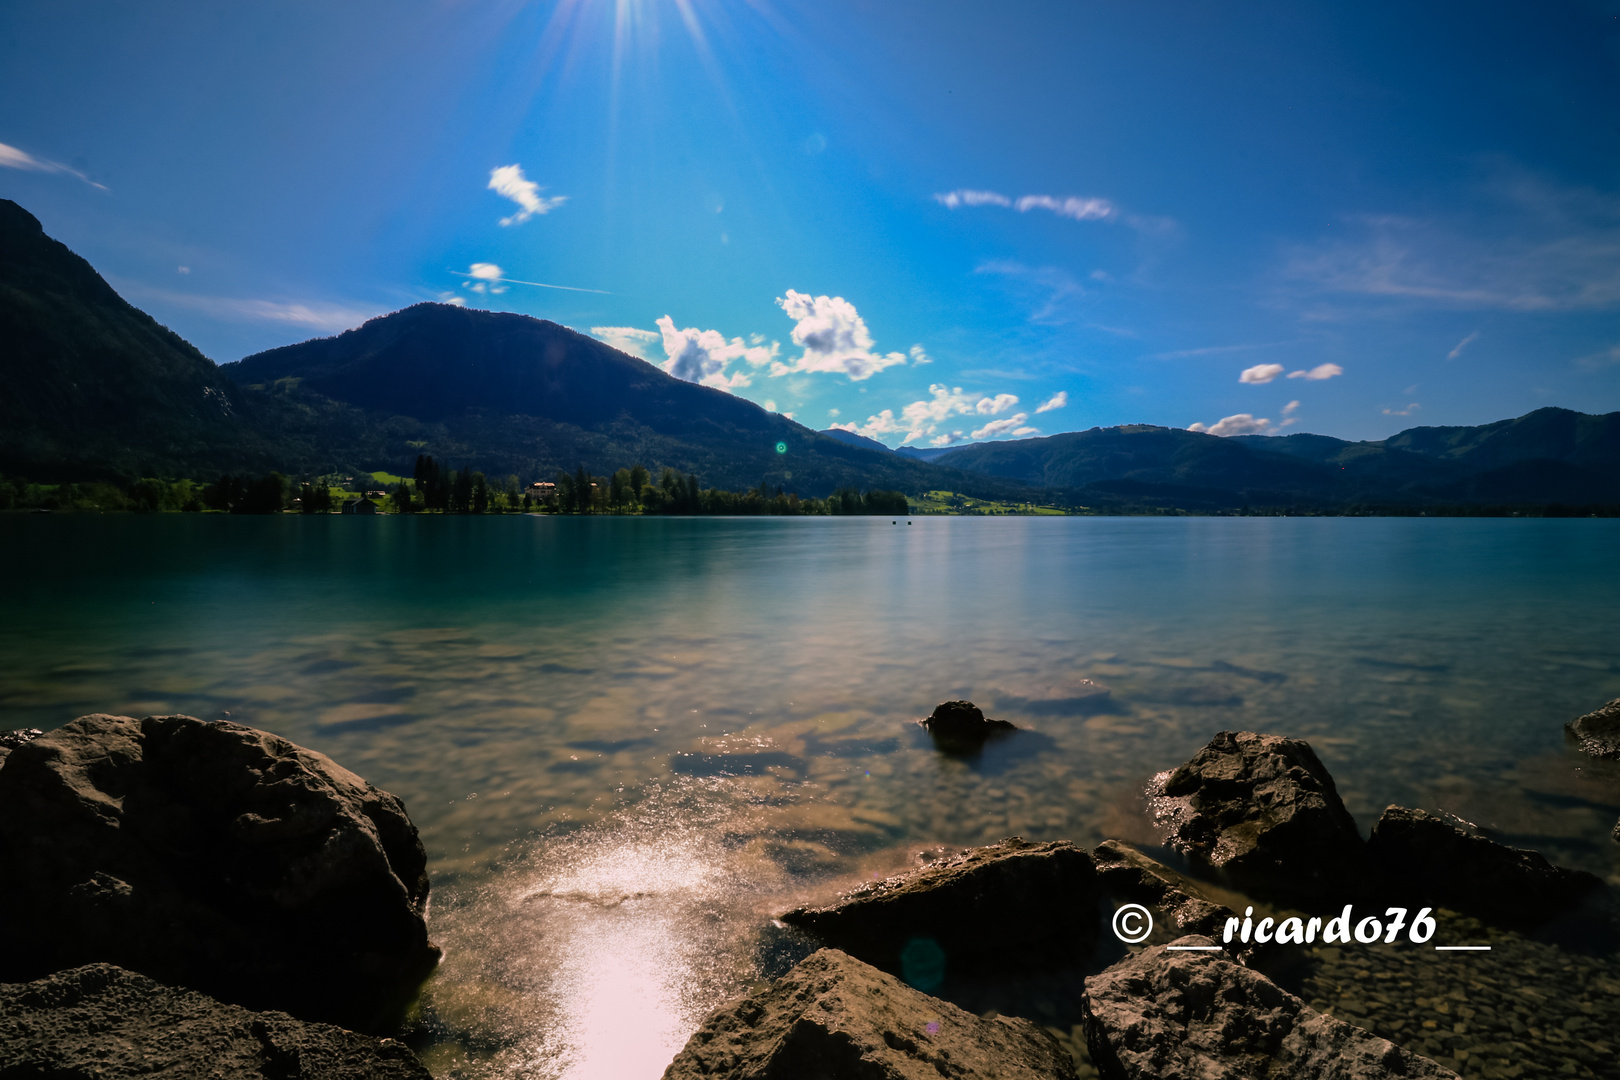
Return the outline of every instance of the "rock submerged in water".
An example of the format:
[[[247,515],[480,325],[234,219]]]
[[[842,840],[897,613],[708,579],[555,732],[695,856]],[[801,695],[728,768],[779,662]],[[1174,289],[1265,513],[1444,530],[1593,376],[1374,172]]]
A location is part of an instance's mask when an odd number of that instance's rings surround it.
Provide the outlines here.
[[[712,1012],[663,1074],[665,1080],[730,1077],[787,1080],[909,1080],[922,1077],[949,1077],[958,1080],[1074,1080],[1075,1070],[1067,1052],[1047,1033],[1028,1020],[1004,1017],[987,1020],[907,986],[897,979],[836,949],[821,949],[762,990]]]
[[[27,984],[0,984],[0,1075],[11,1077],[48,1077],[52,1080],[126,1080],[157,1075],[170,1080],[429,1080],[431,1075],[407,1047],[391,1039],[376,1039],[331,1025],[301,1021],[279,1012],[258,1012],[219,1002],[197,992],[170,987],[110,964],[94,964],[63,971]]]
[[[302,1018],[373,1032],[390,1028],[439,958],[424,924],[428,886],[425,851],[401,802],[317,753],[252,727],[181,716],[125,717],[86,715],[11,752],[0,767],[0,859],[8,885],[0,894],[0,979],[21,982],[64,968],[105,961],[251,1008],[281,1010]]]
[[[892,972],[904,973],[908,963],[917,963],[918,944],[943,962],[946,970],[989,970],[1073,963],[1095,940],[1098,887],[1092,859],[1084,850],[1064,841],[1035,844],[1014,837],[855,889],[827,908],[798,908],[781,916],[782,922],[807,930],[827,943]]]
[[[1120,841],[1107,840],[1093,851],[1100,886],[1111,894],[1156,910],[1179,935],[1198,934],[1217,938],[1223,933],[1227,919],[1237,917],[1232,910],[1203,896],[1196,883]]]
[[[1620,699],[1616,699],[1594,711],[1570,721],[1565,726],[1566,732],[1582,751],[1593,756],[1613,760],[1620,760]]]
[[[1091,1058],[1104,1080],[1290,1080],[1309,1077],[1324,1080],[1456,1080],[1456,1073],[1362,1029],[1316,1011],[1258,973],[1211,952],[1172,952],[1160,946],[1147,949],[1086,980],[1082,1019]],[[1173,944],[1191,946],[1214,944],[1208,937],[1187,936]]]
[[[1557,867],[1536,851],[1509,847],[1468,832],[1443,819],[1420,810],[1390,806],[1375,824],[1367,847],[1385,872],[1406,886],[1420,890],[1423,904],[1443,905],[1493,921],[1519,926],[1535,925],[1579,904],[1584,897],[1604,887],[1602,880],[1589,873]]]
[[[970,701],[955,700],[939,703],[929,717],[918,722],[934,739],[936,746],[947,753],[962,754],[974,754],[981,750],[988,740],[1018,732],[1018,728],[1009,722],[986,718],[981,710]]]
[[[1356,897],[1368,888],[1370,863],[1354,821],[1340,799],[1331,776],[1306,742],[1268,734],[1223,731],[1187,763],[1155,780],[1149,791],[1156,818],[1169,846],[1226,877],[1239,888],[1290,899]]]

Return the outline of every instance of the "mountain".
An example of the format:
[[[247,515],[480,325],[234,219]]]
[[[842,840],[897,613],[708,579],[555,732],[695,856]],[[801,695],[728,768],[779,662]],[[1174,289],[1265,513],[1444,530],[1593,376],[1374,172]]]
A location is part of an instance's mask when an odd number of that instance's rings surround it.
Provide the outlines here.
[[[1022,482],[936,469],[898,457],[880,444],[868,446],[821,434],[729,393],[679,380],[647,362],[555,323],[520,315],[425,302],[372,320],[340,335],[275,349],[221,367],[221,371],[246,390],[275,400],[293,417],[288,432],[335,459],[407,472],[419,451],[497,476],[546,477],[581,464],[598,474],[639,463],[696,473],[705,485],[739,489],[763,483],[819,496],[843,485],[916,491],[945,487],[989,498],[1030,498],[1034,493]]]
[[[1039,485],[1139,499],[1159,499],[1189,508],[1282,504],[1609,503],[1620,501],[1620,413],[1595,416],[1547,407],[1513,420],[1470,428],[1414,428],[1378,442],[1351,442],[1318,435],[1217,437],[1178,429],[1130,425],[956,449],[935,459],[940,465]]]
[[[895,453],[889,447],[878,441],[852,432],[837,428],[821,430],[820,434],[852,446],[882,451],[888,453]]]
[[[900,455],[923,461],[932,462],[949,453],[967,447],[954,447],[922,448],[905,446],[894,451]],[[984,444],[969,444],[973,445],[986,445]]]
[[[266,439],[243,414],[250,409],[233,382],[188,342],[123,300],[85,260],[45,234],[39,221],[13,201],[0,200],[0,381],[0,471],[61,479],[115,475],[131,476],[186,472],[194,463],[209,462],[212,468],[270,468],[277,456],[273,439]]]

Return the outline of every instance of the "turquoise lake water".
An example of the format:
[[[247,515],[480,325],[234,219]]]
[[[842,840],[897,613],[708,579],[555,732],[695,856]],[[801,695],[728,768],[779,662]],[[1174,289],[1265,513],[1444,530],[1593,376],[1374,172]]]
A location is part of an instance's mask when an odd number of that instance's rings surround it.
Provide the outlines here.
[[[919,849],[1025,838],[1155,842],[1141,793],[1151,775],[1185,761],[1219,729],[1274,731],[1310,741],[1364,832],[1388,803],[1444,810],[1620,884],[1620,772],[1564,746],[1562,723],[1620,695],[1620,522],[1607,520],[1001,518],[789,519],[113,516],[2,515],[0,528],[8,572],[0,603],[0,727],[54,727],[84,712],[226,714],[318,750],[405,800],[431,854],[433,931],[447,957],[425,1000],[445,1043],[428,1058],[438,1074],[656,1077],[705,1012],[770,969],[770,915],[912,860]],[[1029,730],[969,763],[937,755],[910,722],[956,696]]]

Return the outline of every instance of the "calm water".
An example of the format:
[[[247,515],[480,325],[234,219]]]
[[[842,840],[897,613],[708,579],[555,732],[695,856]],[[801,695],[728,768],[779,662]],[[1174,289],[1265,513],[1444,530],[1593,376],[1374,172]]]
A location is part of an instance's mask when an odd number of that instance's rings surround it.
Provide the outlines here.
[[[1150,775],[1184,761],[1219,729],[1263,729],[1310,740],[1364,831],[1387,803],[1445,809],[1620,884],[1620,848],[1607,837],[1620,811],[1620,776],[1564,748],[1561,723],[1620,694],[1620,521],[1597,520],[1215,519],[854,519],[244,518],[0,516],[8,573],[0,604],[0,727],[53,727],[86,712],[226,714],[319,750],[405,800],[432,855],[434,934],[448,955],[426,998],[436,1073],[656,1077],[706,1011],[772,968],[771,914],[905,862],[920,848],[1002,838],[1153,841],[1140,793]],[[956,696],[1031,730],[969,765],[937,756],[908,722]]]

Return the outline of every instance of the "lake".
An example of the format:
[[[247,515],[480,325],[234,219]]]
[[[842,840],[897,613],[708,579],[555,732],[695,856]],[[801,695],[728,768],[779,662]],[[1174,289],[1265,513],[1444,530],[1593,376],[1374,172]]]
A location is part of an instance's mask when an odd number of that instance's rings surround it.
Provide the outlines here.
[[[1004,838],[1157,841],[1141,795],[1150,776],[1185,761],[1219,730],[1265,730],[1310,741],[1364,833],[1388,803],[1444,810],[1620,884],[1620,847],[1608,837],[1620,809],[1620,774],[1565,747],[1561,724],[1620,695],[1620,520],[1100,518],[711,518],[68,516],[0,515],[0,535],[10,569],[0,603],[0,727],[54,727],[84,712],[183,713],[255,724],[322,752],[405,800],[431,855],[433,934],[447,955],[425,998],[423,1046],[436,1075],[656,1076],[710,1008],[778,970],[797,946],[769,924],[772,914],[913,861],[918,851]],[[1029,730],[967,762],[937,754],[911,721],[958,696]]]

